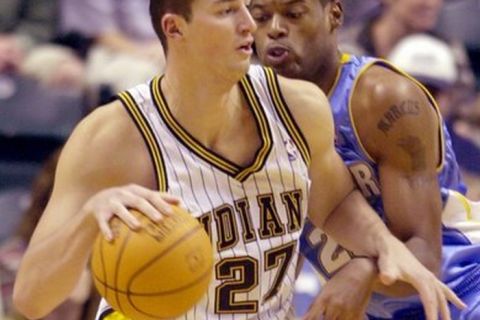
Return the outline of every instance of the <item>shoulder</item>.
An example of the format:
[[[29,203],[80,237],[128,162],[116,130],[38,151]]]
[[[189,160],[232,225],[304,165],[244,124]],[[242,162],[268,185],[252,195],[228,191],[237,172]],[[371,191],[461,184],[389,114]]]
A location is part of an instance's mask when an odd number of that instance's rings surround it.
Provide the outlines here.
[[[396,153],[392,151],[400,142],[413,137],[420,140],[425,144],[436,144],[436,139],[440,125],[440,117],[433,104],[422,87],[413,79],[382,66],[374,65],[365,72],[358,81],[353,93],[350,105],[353,122],[361,142],[371,157],[377,161]]]
[[[432,110],[429,100],[424,90],[420,87],[419,83],[408,77],[385,66],[377,65],[373,65],[366,70],[360,77],[354,89],[351,102],[354,109],[359,109],[370,114],[382,113],[388,110],[392,105],[403,101],[414,100],[421,104],[423,108],[427,107],[429,111]]]
[[[69,140],[69,143],[80,143],[86,147],[90,146],[97,147],[104,145],[109,145],[118,141],[123,141],[130,138],[130,134],[135,128],[134,124],[120,101],[116,100],[116,101],[98,108],[82,120],[73,132]]]
[[[83,120],[76,128],[67,142],[60,158],[61,167],[65,170],[75,170],[73,174],[79,179],[95,175],[103,177],[105,181],[114,181],[118,184],[134,183],[147,184],[145,177],[151,175],[148,150],[139,131],[120,101],[115,101],[107,105],[98,108]],[[92,181],[97,178],[89,177]]]
[[[307,143],[312,151],[317,149],[312,146],[323,146],[325,141],[333,141],[334,128],[333,127],[333,120],[328,100],[322,90],[316,85],[307,81],[288,79],[283,77],[279,77],[279,83],[286,103],[293,117],[305,138]]]

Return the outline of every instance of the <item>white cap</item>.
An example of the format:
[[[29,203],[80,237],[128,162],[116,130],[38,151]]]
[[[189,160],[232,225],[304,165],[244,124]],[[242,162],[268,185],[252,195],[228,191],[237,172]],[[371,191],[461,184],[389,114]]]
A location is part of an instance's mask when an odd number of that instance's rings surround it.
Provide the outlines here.
[[[451,85],[457,80],[458,72],[453,51],[448,44],[430,35],[424,34],[416,34],[404,38],[395,46],[388,57],[391,62],[398,67],[416,78],[425,85],[430,85],[439,87],[443,87]]]

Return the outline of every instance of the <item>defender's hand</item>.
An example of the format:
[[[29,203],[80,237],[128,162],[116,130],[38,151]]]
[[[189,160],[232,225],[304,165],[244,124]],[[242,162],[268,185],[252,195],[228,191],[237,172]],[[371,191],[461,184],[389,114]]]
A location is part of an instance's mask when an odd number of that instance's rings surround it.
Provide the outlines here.
[[[452,290],[435,277],[435,275],[425,268],[401,242],[392,236],[389,240],[388,248],[379,254],[378,261],[378,265],[380,281],[385,285],[390,285],[397,281],[403,281],[408,283],[414,287],[418,292],[424,307],[427,320],[438,320],[439,310],[442,320],[450,320],[451,318],[448,306],[448,302],[452,303],[460,309],[465,308],[465,304],[460,300]]]
[[[312,304],[309,310],[303,320],[362,320],[364,316],[377,274],[375,265],[373,261],[369,259],[358,258],[350,261],[331,278],[322,288],[320,293]]]

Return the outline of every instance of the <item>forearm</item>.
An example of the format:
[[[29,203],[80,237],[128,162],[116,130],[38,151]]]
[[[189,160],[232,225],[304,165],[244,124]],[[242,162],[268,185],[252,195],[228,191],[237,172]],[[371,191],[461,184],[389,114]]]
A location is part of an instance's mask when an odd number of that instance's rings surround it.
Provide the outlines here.
[[[441,248],[439,253],[435,250],[429,242],[419,237],[413,237],[404,243],[406,246],[412,253],[424,266],[438,277],[440,276],[441,270]]]
[[[98,233],[98,227],[91,222],[79,216],[47,238],[35,243],[31,243],[22,261],[16,280],[14,290],[14,303],[19,310],[29,318],[39,318],[44,316],[66,299],[77,284],[86,265],[90,255],[92,244]]]
[[[378,257],[380,253],[388,248],[387,241],[393,237],[383,222],[368,204],[357,189],[349,194],[333,212],[327,218],[323,226],[318,226],[342,246],[358,255],[362,255],[372,257]]]

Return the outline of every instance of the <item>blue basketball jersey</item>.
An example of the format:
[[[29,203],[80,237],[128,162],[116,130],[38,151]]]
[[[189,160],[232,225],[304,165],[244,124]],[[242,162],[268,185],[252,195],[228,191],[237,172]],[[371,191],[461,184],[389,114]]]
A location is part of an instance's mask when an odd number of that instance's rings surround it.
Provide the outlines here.
[[[404,74],[386,61],[369,57],[359,57],[344,55],[343,64],[336,84],[329,94],[329,98],[336,128],[336,142],[337,150],[350,169],[361,191],[379,215],[383,218],[384,212],[378,180],[378,167],[365,150],[358,138],[356,128],[351,116],[350,107],[350,99],[359,76],[372,65],[380,65],[399,73]],[[448,194],[448,190],[455,190],[465,194],[466,188],[461,178],[455,155],[453,150],[450,136],[444,123],[442,124],[443,154],[443,159],[439,166],[438,180],[441,187],[442,201],[446,201]],[[436,104],[426,91],[426,94],[438,114]]]
[[[358,137],[357,130],[353,121],[350,104],[353,91],[359,78],[363,72],[373,65],[379,65],[412,79],[423,90],[435,109],[442,124],[442,129],[439,133],[442,150],[442,160],[438,167],[438,177],[444,209],[450,201],[449,212],[442,215],[444,221],[443,230],[444,257],[443,266],[444,280],[459,294],[462,288],[467,286],[463,279],[474,272],[477,279],[480,272],[477,261],[471,266],[471,259],[464,254],[459,254],[468,248],[472,251],[472,239],[475,235],[467,234],[473,230],[478,233],[480,225],[468,222],[468,228],[458,227],[456,222],[469,220],[466,212],[470,210],[463,205],[463,200],[468,206],[468,201],[462,196],[467,190],[462,180],[452,145],[450,136],[442,120],[436,103],[424,87],[416,81],[384,60],[368,57],[357,57],[343,54],[342,61],[342,66],[332,89],[328,96],[331,106],[335,124],[337,150],[349,168],[361,192],[382,219],[385,217],[380,188],[378,166],[365,149]],[[301,238],[301,250],[308,260],[325,279],[329,278],[342,266],[351,259],[350,253],[344,250],[320,230],[315,228],[311,223],[307,222]],[[423,311],[417,296],[405,299],[394,299],[374,294],[367,310],[372,319],[423,319]],[[456,268],[456,272],[447,272],[454,266],[466,263],[472,268],[468,269]],[[471,283],[480,284],[480,280],[471,280],[467,287],[472,287]],[[461,205],[460,211],[456,211],[456,203]],[[480,246],[476,251],[478,256],[480,252]]]

